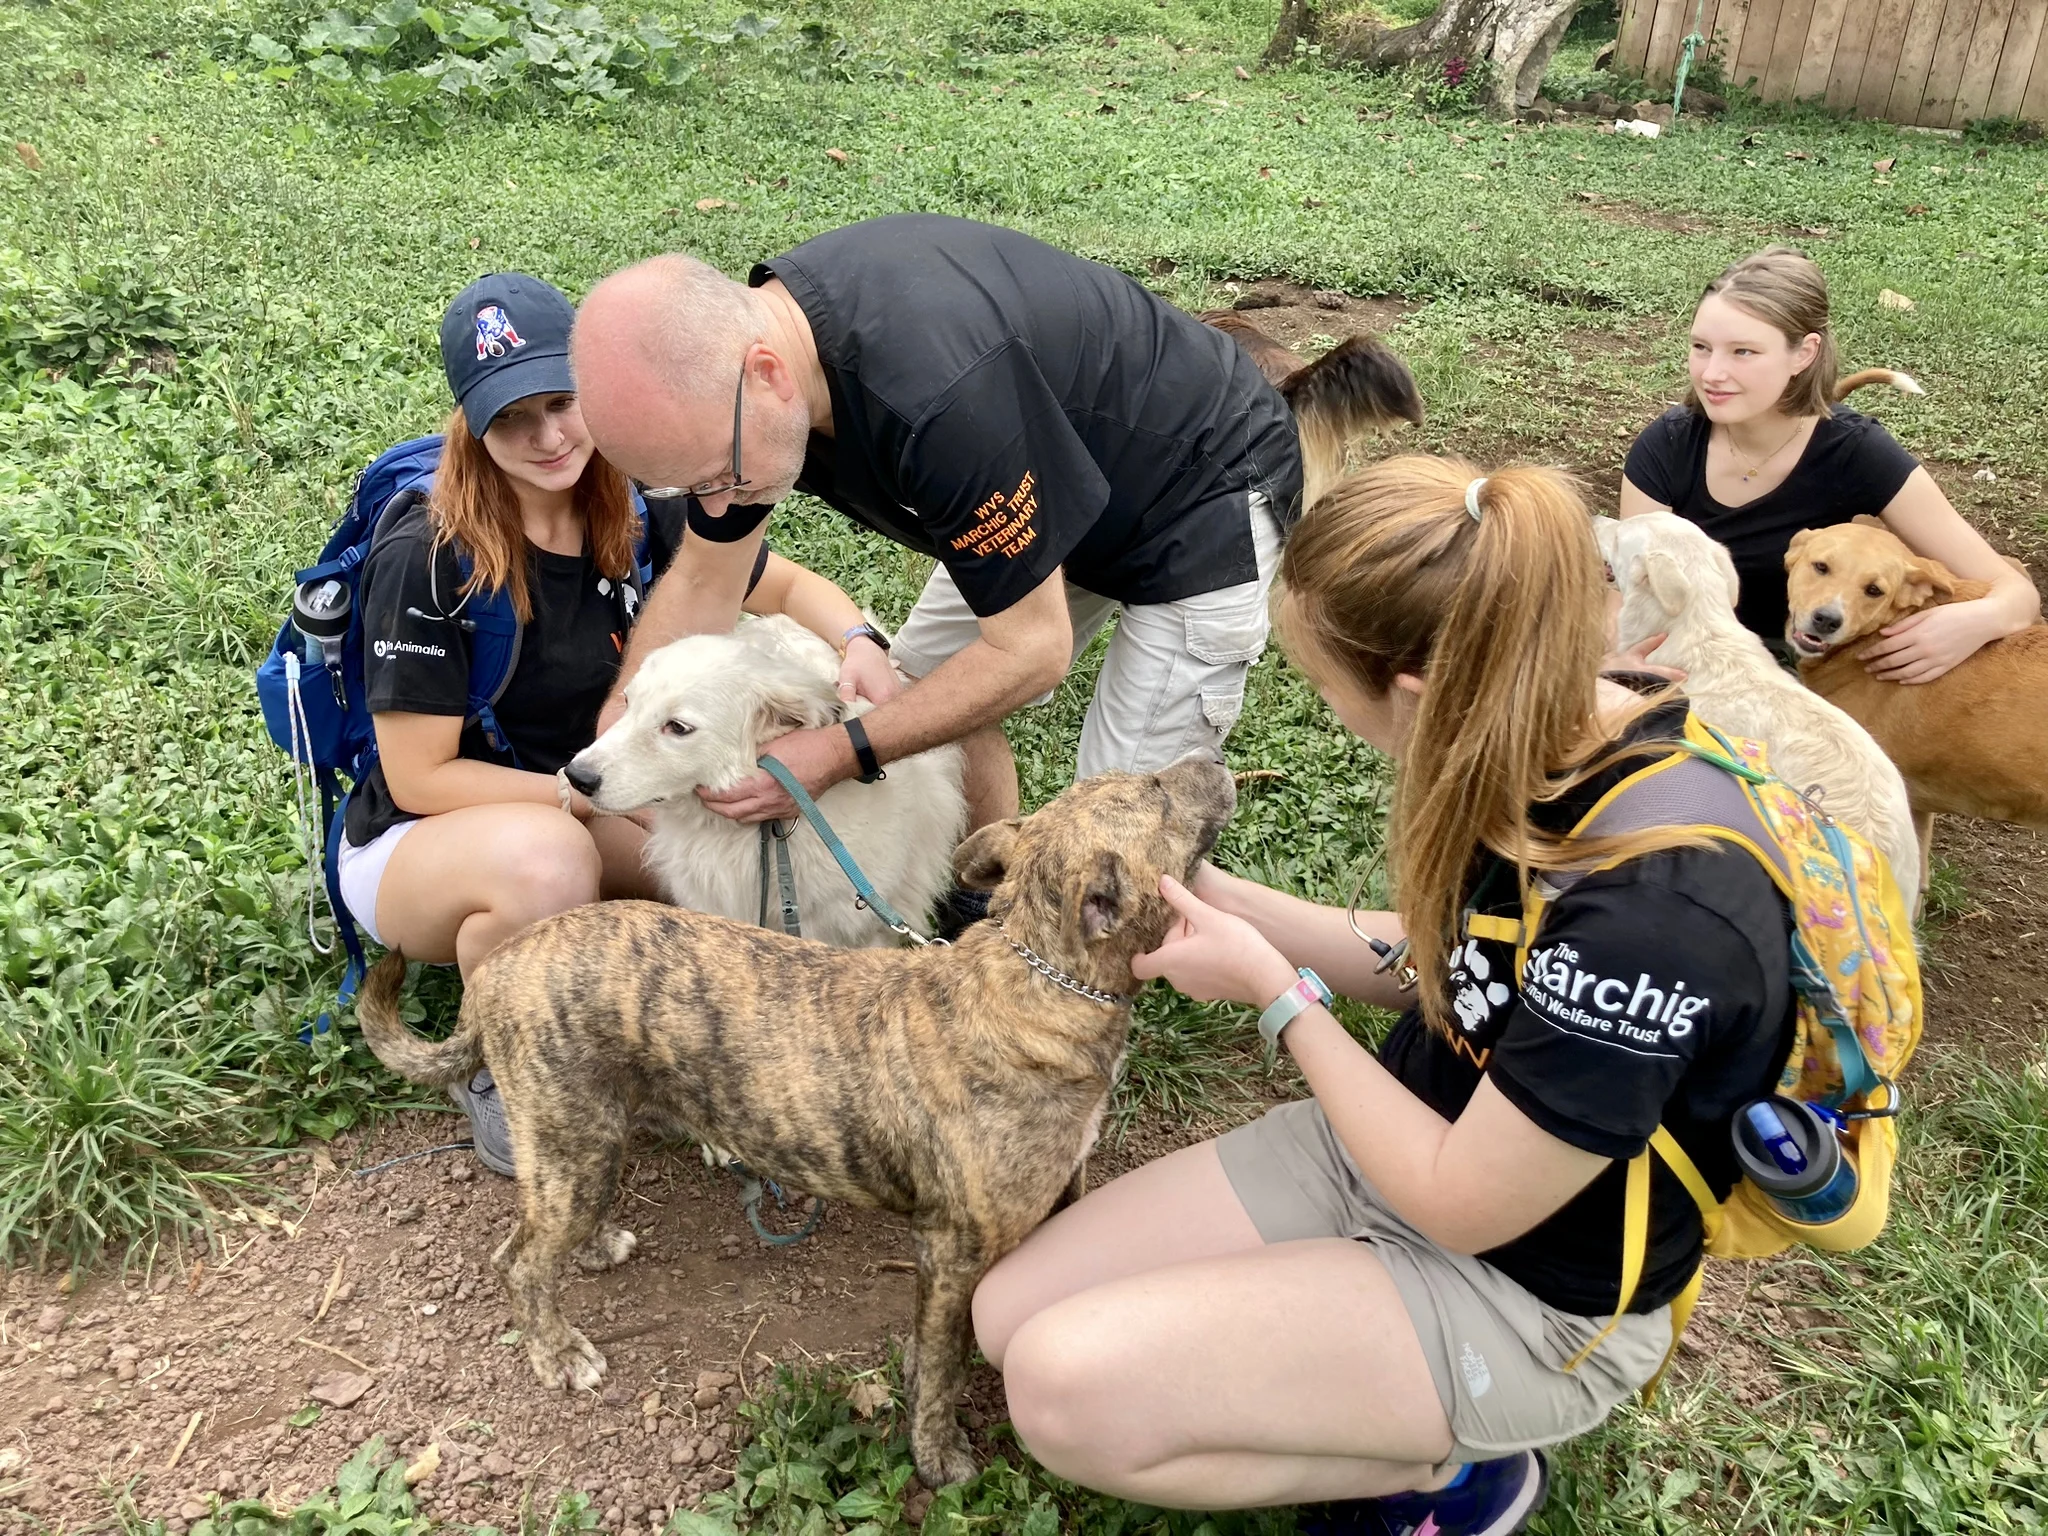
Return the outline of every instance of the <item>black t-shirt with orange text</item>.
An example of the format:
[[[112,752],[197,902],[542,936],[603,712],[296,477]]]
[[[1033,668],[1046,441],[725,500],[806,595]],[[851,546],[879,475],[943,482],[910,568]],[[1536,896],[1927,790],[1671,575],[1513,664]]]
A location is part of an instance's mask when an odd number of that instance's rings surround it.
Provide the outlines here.
[[[1261,491],[1284,528],[1298,516],[1301,458],[1291,411],[1238,345],[1117,272],[1004,228],[936,215],[899,215],[860,222],[820,236],[753,269],[754,285],[779,278],[809,319],[832,398],[833,435],[813,434],[799,487],[888,538],[942,561],[978,616],[1006,610],[1060,567],[1078,587],[1129,604],[1166,602],[1256,579],[1248,493]]]

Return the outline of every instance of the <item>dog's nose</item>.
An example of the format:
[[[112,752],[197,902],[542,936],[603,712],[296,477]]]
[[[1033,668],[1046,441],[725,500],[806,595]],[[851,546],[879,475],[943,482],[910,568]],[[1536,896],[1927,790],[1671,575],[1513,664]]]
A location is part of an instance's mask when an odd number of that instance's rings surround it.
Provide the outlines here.
[[[1810,615],[1806,628],[1817,638],[1828,638],[1839,631],[1843,623],[1843,615],[1838,609],[1829,607],[1816,610]]]
[[[602,775],[582,766],[579,760],[572,760],[565,770],[565,776],[572,787],[587,798],[596,796],[602,782]]]

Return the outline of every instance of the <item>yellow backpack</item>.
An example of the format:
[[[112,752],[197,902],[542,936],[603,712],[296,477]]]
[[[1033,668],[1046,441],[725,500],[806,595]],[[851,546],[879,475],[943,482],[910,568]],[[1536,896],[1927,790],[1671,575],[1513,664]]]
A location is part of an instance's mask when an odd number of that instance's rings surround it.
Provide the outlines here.
[[[1895,1083],[1919,1041],[1922,1023],[1921,984],[1909,907],[1881,853],[1863,836],[1835,822],[1817,803],[1771,773],[1763,743],[1721,734],[1689,712],[1682,744],[1615,785],[1575,826],[1570,836],[1608,836],[1656,827],[1702,834],[1744,848],[1761,863],[1791,907],[1795,1033],[1778,1091],[1786,1097],[1826,1107],[1845,1120],[1842,1150],[1858,1176],[1855,1199],[1841,1215],[1817,1225],[1786,1217],[1745,1177],[1720,1201],[1668,1129],[1660,1126],[1627,1169],[1620,1293],[1614,1319],[1565,1366],[1574,1370],[1626,1315],[1644,1266],[1648,1240],[1652,1156],[1661,1158],[1700,1207],[1708,1256],[1726,1259],[1763,1258],[1800,1242],[1836,1252],[1860,1248],[1876,1238],[1887,1220],[1900,1103]],[[1513,944],[1522,975],[1545,909],[1576,877],[1538,876],[1519,920],[1466,914],[1468,936]],[[1697,1270],[1672,1306],[1674,1348],[1698,1297],[1702,1275]]]

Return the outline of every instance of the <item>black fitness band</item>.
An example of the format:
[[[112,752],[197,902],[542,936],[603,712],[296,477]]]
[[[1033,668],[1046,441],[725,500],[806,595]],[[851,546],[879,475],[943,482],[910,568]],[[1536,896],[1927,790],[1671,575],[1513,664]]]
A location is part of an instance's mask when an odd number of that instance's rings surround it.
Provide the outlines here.
[[[865,784],[876,782],[886,777],[884,770],[873,749],[863,725],[858,718],[850,718],[842,722],[852,745],[861,770],[858,781]]]

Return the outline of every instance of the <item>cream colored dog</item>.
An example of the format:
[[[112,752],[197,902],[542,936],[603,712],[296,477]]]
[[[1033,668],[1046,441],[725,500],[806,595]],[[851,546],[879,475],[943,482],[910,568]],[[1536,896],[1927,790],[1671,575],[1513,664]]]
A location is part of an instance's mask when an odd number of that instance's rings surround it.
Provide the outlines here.
[[[868,706],[843,704],[836,692],[838,657],[827,643],[784,616],[745,621],[732,634],[687,636],[650,654],[626,688],[626,713],[567,767],[568,778],[601,812],[621,814],[651,807],[652,825],[643,860],[673,904],[746,922],[758,922],[764,907],[759,827],[735,822],[705,807],[694,790],[729,788],[753,772],[763,745],[789,730],[832,724]],[[883,898],[914,926],[921,926],[952,877],[951,858],[966,826],[962,751],[948,745],[891,763],[877,783],[841,782],[818,799],[819,808]],[[892,944],[896,937],[873,913],[855,905],[853,889],[816,831],[797,821],[787,842],[804,935],[847,948]],[[768,906],[775,907],[776,881],[771,873]]]
[[[1870,839],[1887,858],[1900,890],[1914,901],[1921,887],[1921,858],[1903,778],[1873,738],[1847,714],[1806,688],[1778,664],[1760,638],[1743,627],[1733,615],[1739,582],[1727,549],[1674,513],[1656,512],[1620,520],[1596,519],[1597,538],[1622,598],[1616,643],[1626,650],[1661,632],[1668,636],[1652,657],[1657,663],[1685,669],[1685,689],[1701,719],[1728,732],[1765,742],[1775,772],[1801,790],[1818,787],[1821,806],[1845,825]]]

